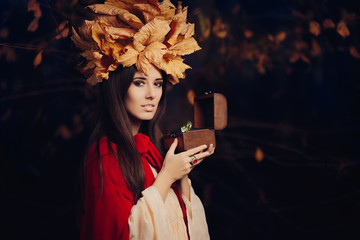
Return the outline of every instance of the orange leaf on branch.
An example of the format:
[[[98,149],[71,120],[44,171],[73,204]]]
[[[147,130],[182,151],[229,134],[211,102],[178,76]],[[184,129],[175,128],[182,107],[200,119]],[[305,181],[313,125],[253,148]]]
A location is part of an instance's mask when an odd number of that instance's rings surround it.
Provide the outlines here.
[[[333,21],[329,19],[325,19],[323,22],[323,27],[328,29],[331,28],[335,28],[335,25]]]
[[[320,24],[319,23],[315,21],[311,21],[309,25],[309,32],[316,36],[319,36],[321,32],[320,28]]]
[[[351,54],[354,58],[359,59],[360,59],[360,54],[354,46],[351,46],[349,50],[350,56]]]
[[[55,37],[56,40],[63,38],[66,38],[68,36],[69,32],[69,27],[66,25],[68,24],[68,20],[63,21],[58,27],[57,26],[56,33],[57,33]]]
[[[33,64],[35,68],[42,62],[42,56],[43,50],[41,50],[36,56],[33,62]]]
[[[33,11],[34,13],[34,18],[29,25],[27,30],[31,32],[33,32],[37,30],[38,26],[38,22],[40,18],[42,15],[42,11],[41,11],[39,3],[38,4],[37,0],[29,0],[28,5],[28,11]]]
[[[285,32],[283,31],[279,33],[275,36],[275,42],[278,44],[286,39],[286,35],[287,36]]]
[[[336,31],[337,31],[339,35],[340,35],[344,38],[348,37],[350,34],[350,32],[346,25],[346,24],[343,20],[338,23]]]
[[[256,150],[255,154],[255,158],[257,162],[262,162],[264,158],[264,154],[262,150],[258,147]]]

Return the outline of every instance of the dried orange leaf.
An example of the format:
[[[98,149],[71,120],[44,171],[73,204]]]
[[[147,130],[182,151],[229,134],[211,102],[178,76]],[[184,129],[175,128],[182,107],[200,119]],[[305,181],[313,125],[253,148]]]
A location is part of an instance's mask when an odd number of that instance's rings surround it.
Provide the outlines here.
[[[172,54],[177,55],[187,55],[192,53],[201,49],[198,44],[196,40],[192,37],[191,38],[185,39],[173,46],[169,49]]]
[[[316,36],[319,36],[321,32],[320,28],[320,24],[319,23],[315,21],[311,21],[309,25],[309,32]]]
[[[335,25],[333,21],[329,19],[325,19],[323,22],[323,27],[326,28],[335,28]]]
[[[257,162],[262,162],[264,158],[264,154],[262,150],[259,148],[257,148],[255,152],[255,158]]]
[[[161,18],[165,19],[163,20],[168,20],[173,19],[173,18],[175,14],[175,7],[171,2],[170,0],[163,0],[162,2],[158,3],[158,5],[161,11]]]
[[[187,11],[187,7],[184,8],[179,10],[179,6],[176,14],[174,17],[172,22],[171,23],[171,30],[167,37],[167,43],[171,46],[177,43],[178,41],[178,37],[184,29],[184,28],[188,27],[186,25]]]
[[[124,52],[123,54],[116,57],[117,62],[120,64],[121,64],[126,67],[129,67],[136,63],[139,53],[139,52],[135,50],[135,48],[129,45],[124,48]]]
[[[337,26],[336,32],[337,30],[338,34],[345,38],[349,36],[350,34],[350,32],[347,27],[345,22],[344,21],[340,21]]]
[[[351,46],[349,50],[349,52],[354,58],[359,59],[360,59],[360,55],[356,48],[353,46]]]
[[[144,51],[139,54],[138,59],[136,63],[136,67],[139,71],[143,72],[147,77],[149,72],[149,71],[151,67],[151,64],[147,58],[146,59],[145,53]]]
[[[123,21],[136,29],[139,29],[144,25],[140,19],[135,15],[124,9],[119,8],[111,5],[99,4],[94,4],[87,7],[96,13],[100,14],[115,15],[119,17]]]
[[[134,36],[134,48],[138,51],[140,52],[144,50],[145,46],[148,45],[153,42],[163,42],[167,33],[170,31],[170,27],[167,21],[156,18],[155,19],[151,21],[148,23],[137,32]]]
[[[133,7],[138,10],[142,13],[145,20],[145,23],[147,23],[154,19],[161,11],[159,7],[151,4],[143,3],[137,3],[139,4],[134,4]]]
[[[35,68],[42,62],[42,58],[43,50],[41,50],[36,56],[33,62],[33,64]]]
[[[74,43],[76,46],[84,51],[92,49],[93,50],[98,48],[96,44],[97,43],[91,42],[86,41],[81,38],[73,27],[72,28],[72,34],[71,38]]]
[[[167,47],[163,44],[159,42],[153,42],[145,48],[144,53],[146,58],[152,63],[156,66],[160,66],[162,60],[164,55],[167,51]]]
[[[104,29],[109,35],[112,39],[127,39],[132,38],[135,34],[136,32],[137,31],[131,28],[119,28],[107,26],[104,26]]]
[[[170,59],[164,60],[163,60],[160,65],[159,68],[163,70],[173,77],[176,82],[177,79],[177,82],[179,78],[185,78],[185,70],[191,68],[191,67],[183,63],[183,59],[179,56],[177,56]]]
[[[184,34],[184,39],[185,39],[189,38],[193,36],[195,32],[195,25],[192,23],[188,23],[184,29],[181,33],[183,36]]]

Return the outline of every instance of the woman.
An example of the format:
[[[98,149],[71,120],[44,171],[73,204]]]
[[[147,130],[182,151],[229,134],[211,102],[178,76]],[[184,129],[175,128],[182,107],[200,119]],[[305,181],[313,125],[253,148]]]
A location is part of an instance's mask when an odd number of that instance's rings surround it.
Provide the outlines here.
[[[161,132],[158,124],[165,107],[165,87],[167,79],[167,75],[152,64],[147,75],[137,70],[135,66],[129,67],[120,67],[109,74],[109,79],[99,84],[100,91],[99,118],[90,140],[91,145],[88,151],[85,164],[85,180],[84,213],[81,223],[81,239],[192,239],[209,239],[205,215],[201,202],[192,189],[188,175],[195,166],[201,163],[204,158],[212,154],[214,150],[213,146],[203,145],[184,152],[175,154],[177,143],[176,138],[163,159],[158,150],[160,146]]]

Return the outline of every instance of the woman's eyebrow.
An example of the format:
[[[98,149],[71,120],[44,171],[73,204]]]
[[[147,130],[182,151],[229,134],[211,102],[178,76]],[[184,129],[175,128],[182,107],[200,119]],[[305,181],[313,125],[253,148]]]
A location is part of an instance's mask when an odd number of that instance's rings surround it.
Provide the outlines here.
[[[133,80],[138,79],[142,80],[146,80],[146,78],[144,77],[134,77]]]

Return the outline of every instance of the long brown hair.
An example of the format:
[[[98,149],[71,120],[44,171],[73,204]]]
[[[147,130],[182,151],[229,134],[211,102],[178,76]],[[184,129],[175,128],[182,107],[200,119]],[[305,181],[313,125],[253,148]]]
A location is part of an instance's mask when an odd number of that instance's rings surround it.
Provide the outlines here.
[[[98,111],[98,115],[95,127],[90,138],[89,144],[97,142],[97,150],[100,156],[99,148],[99,141],[102,137],[107,136],[109,149],[116,158],[118,162],[126,182],[134,197],[135,202],[141,197],[141,193],[144,189],[144,172],[142,162],[138,153],[131,130],[131,123],[127,112],[124,105],[124,99],[126,95],[137,69],[133,66],[124,68],[120,66],[116,71],[110,72],[109,79],[105,80],[99,84]],[[163,81],[162,94],[157,111],[152,120],[142,122],[140,129],[141,132],[149,136],[151,140],[160,152],[162,152],[161,144],[162,132],[159,123],[165,111],[166,79],[166,74],[162,72]],[[103,185],[102,178],[102,162],[100,157],[99,160],[101,175],[101,181],[99,194],[101,194]],[[117,155],[111,146],[110,142],[114,143],[117,148]]]

